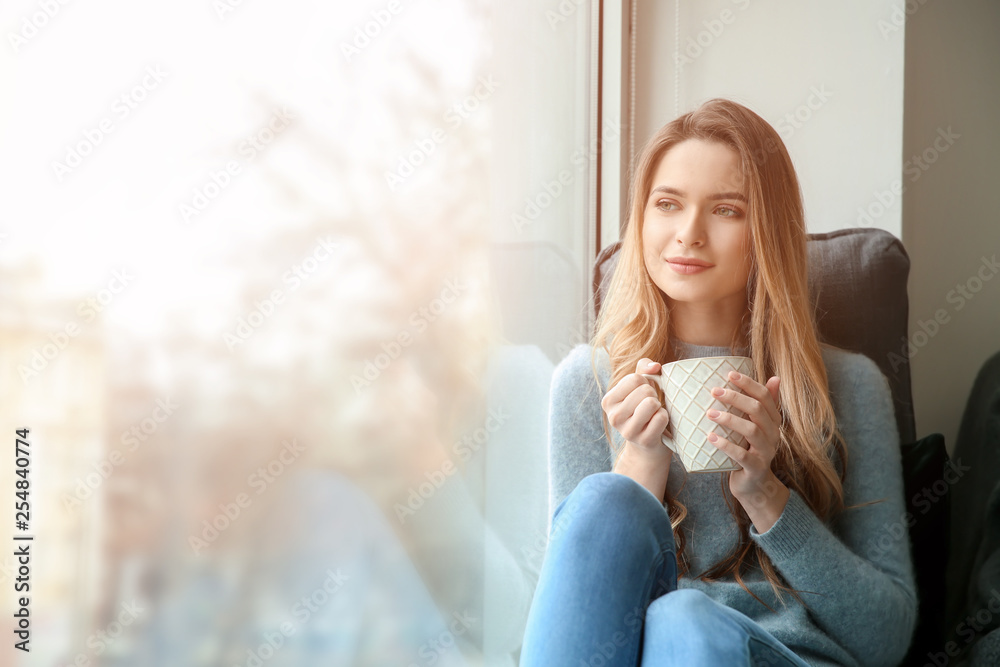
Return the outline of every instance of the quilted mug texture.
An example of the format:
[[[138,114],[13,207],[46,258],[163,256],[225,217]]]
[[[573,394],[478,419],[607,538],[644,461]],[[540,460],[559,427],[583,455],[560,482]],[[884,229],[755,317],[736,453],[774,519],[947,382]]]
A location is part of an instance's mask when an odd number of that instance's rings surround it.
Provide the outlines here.
[[[745,435],[713,421],[706,414],[712,408],[744,418],[745,413],[736,407],[725,404],[711,395],[711,389],[718,386],[741,392],[740,388],[728,380],[728,372],[735,371],[752,378],[754,374],[751,358],[743,356],[718,356],[686,359],[662,365],[661,374],[644,374],[644,376],[657,382],[663,391],[674,437],[672,441],[664,432],[662,439],[664,444],[679,456],[687,472],[712,472],[735,471],[743,469],[706,438],[711,431],[740,446],[745,445]]]

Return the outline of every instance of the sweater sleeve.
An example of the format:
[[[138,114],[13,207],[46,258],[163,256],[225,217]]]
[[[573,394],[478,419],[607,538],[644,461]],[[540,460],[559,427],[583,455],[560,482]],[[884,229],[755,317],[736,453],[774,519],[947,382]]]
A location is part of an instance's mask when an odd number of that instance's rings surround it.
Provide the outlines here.
[[[591,345],[578,345],[556,366],[551,383],[548,437],[549,498],[548,517],[548,528],[551,532],[551,521],[555,510],[583,478],[595,472],[611,472],[612,454],[603,429],[601,401],[607,390],[607,372],[601,373],[601,386],[595,380],[591,363]],[[612,436],[618,444],[620,435],[611,427]],[[598,364],[599,370],[606,370],[600,362],[601,358],[599,349]]]
[[[875,501],[879,502],[845,511],[828,526],[819,519],[798,493],[793,490],[778,521],[762,535],[751,525],[750,538],[760,545],[790,586],[800,591],[815,623],[864,665],[898,665],[907,651],[916,622],[917,603],[908,532],[898,431],[888,382],[874,362],[861,354],[851,354],[843,370],[852,379],[844,381],[843,391],[834,392],[834,404],[843,406],[837,420],[849,451],[844,486],[844,506]]]

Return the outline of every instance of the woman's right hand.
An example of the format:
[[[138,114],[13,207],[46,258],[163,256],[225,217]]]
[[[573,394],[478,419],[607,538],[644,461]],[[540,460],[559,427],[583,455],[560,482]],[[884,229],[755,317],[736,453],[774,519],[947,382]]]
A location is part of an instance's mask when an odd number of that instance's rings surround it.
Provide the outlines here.
[[[625,439],[646,454],[669,458],[671,451],[662,441],[661,437],[669,422],[669,414],[660,402],[650,380],[643,377],[643,373],[655,374],[660,372],[660,364],[644,357],[637,363],[636,372],[625,376],[603,397],[601,404],[612,426],[619,431]]]

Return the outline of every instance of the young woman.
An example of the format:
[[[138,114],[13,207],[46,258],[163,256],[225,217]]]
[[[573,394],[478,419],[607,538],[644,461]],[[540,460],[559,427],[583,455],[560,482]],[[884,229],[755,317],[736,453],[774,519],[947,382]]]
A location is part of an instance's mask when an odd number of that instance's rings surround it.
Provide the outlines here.
[[[896,665],[905,654],[915,625],[917,605],[908,538],[892,529],[905,515],[899,441],[888,382],[871,359],[819,342],[807,282],[807,238],[798,181],[782,140],[767,122],[740,104],[717,98],[665,125],[644,147],[634,169],[628,223],[592,346],[578,346],[557,368],[552,383],[550,443],[550,540],[530,611],[520,659],[521,666],[788,665]],[[661,441],[670,417],[643,373],[658,373],[662,364],[679,359],[733,354],[751,357],[758,382],[745,376],[729,378],[739,390],[716,388],[717,400],[744,411],[745,419],[724,411],[707,417],[746,436],[744,447],[718,437],[711,442],[742,466],[740,471],[688,475]]]

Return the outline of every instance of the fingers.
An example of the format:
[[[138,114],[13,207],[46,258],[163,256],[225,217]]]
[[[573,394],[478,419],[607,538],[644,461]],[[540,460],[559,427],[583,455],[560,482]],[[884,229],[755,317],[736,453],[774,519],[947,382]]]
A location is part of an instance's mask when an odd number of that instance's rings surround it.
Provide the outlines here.
[[[716,440],[709,439],[715,446],[726,454],[731,459],[745,469],[750,462],[750,453],[747,449],[736,444],[723,437],[716,434]]]
[[[754,422],[741,418],[727,412],[720,412],[717,416],[708,416],[713,422],[723,425],[745,436],[747,442],[743,449],[749,449],[751,444],[759,449],[763,449],[767,441],[764,430]]]
[[[634,416],[648,418],[661,406],[654,389],[640,376],[633,374],[623,378],[615,388],[622,390],[617,393],[631,388],[625,396],[617,400],[609,393],[602,402],[602,406],[607,414],[612,425],[620,431],[627,420]]]
[[[635,442],[643,442],[647,444],[658,441],[660,435],[666,427],[670,418],[667,413],[655,398],[646,398],[641,401],[630,418],[626,418],[620,428],[615,426],[625,439]]]
[[[642,358],[637,363],[635,373],[658,373],[660,370],[660,364],[648,358]]]
[[[636,372],[625,376],[603,397],[601,404],[611,425],[615,428],[628,440],[634,440],[644,434],[654,433],[649,439],[657,439],[669,423],[669,415],[659,400],[653,381],[643,377],[642,373],[658,373],[661,365],[646,358],[637,363]]]
[[[659,372],[659,364],[645,358],[637,362],[637,371],[622,378],[602,399],[602,408],[607,412],[615,405],[624,401],[626,397],[638,387],[644,385],[652,389],[647,395],[655,397],[657,393],[653,390],[651,381],[642,377],[641,373],[654,373]],[[638,401],[634,401],[630,406],[627,416],[631,415]]]
[[[666,409],[659,406],[646,425],[636,437],[627,439],[634,440],[638,438],[647,439],[658,439],[661,437],[669,423],[669,414]]]
[[[746,418],[738,417],[730,412],[710,410],[708,416],[712,421],[725,426],[746,437],[742,446],[716,433],[709,434],[709,441],[753,477],[768,471],[773,458],[781,424],[781,417],[778,407],[780,395],[778,389],[780,379],[776,376],[771,377],[765,386],[743,374],[731,372],[727,378],[738,390],[716,387],[712,389],[713,397],[744,412]],[[713,417],[712,412],[718,412]]]
[[[778,406],[780,402],[780,394],[779,389],[780,379],[777,375],[769,379],[766,386],[775,405]]]
[[[777,408],[776,388],[777,384],[776,376],[770,380],[775,381],[775,390],[772,394],[770,381],[767,388],[745,375],[730,373],[728,380],[737,386],[741,391],[717,387],[712,389],[712,395],[721,401],[740,409],[758,424],[764,427],[767,419],[777,424],[781,424],[781,418]]]
[[[728,441],[730,447],[747,450],[752,448],[769,459],[773,457],[781,425],[781,418],[777,408],[775,398],[779,380],[776,376],[770,379],[766,387],[743,375],[731,374],[729,379],[743,391],[738,392],[728,389],[720,392],[720,388],[714,388],[712,394],[718,399],[741,410],[746,414],[746,418],[736,416],[730,412],[716,411],[709,411],[708,417],[713,421],[729,428],[745,437],[745,445],[741,447]],[[742,461],[725,450],[733,459],[742,464]]]

